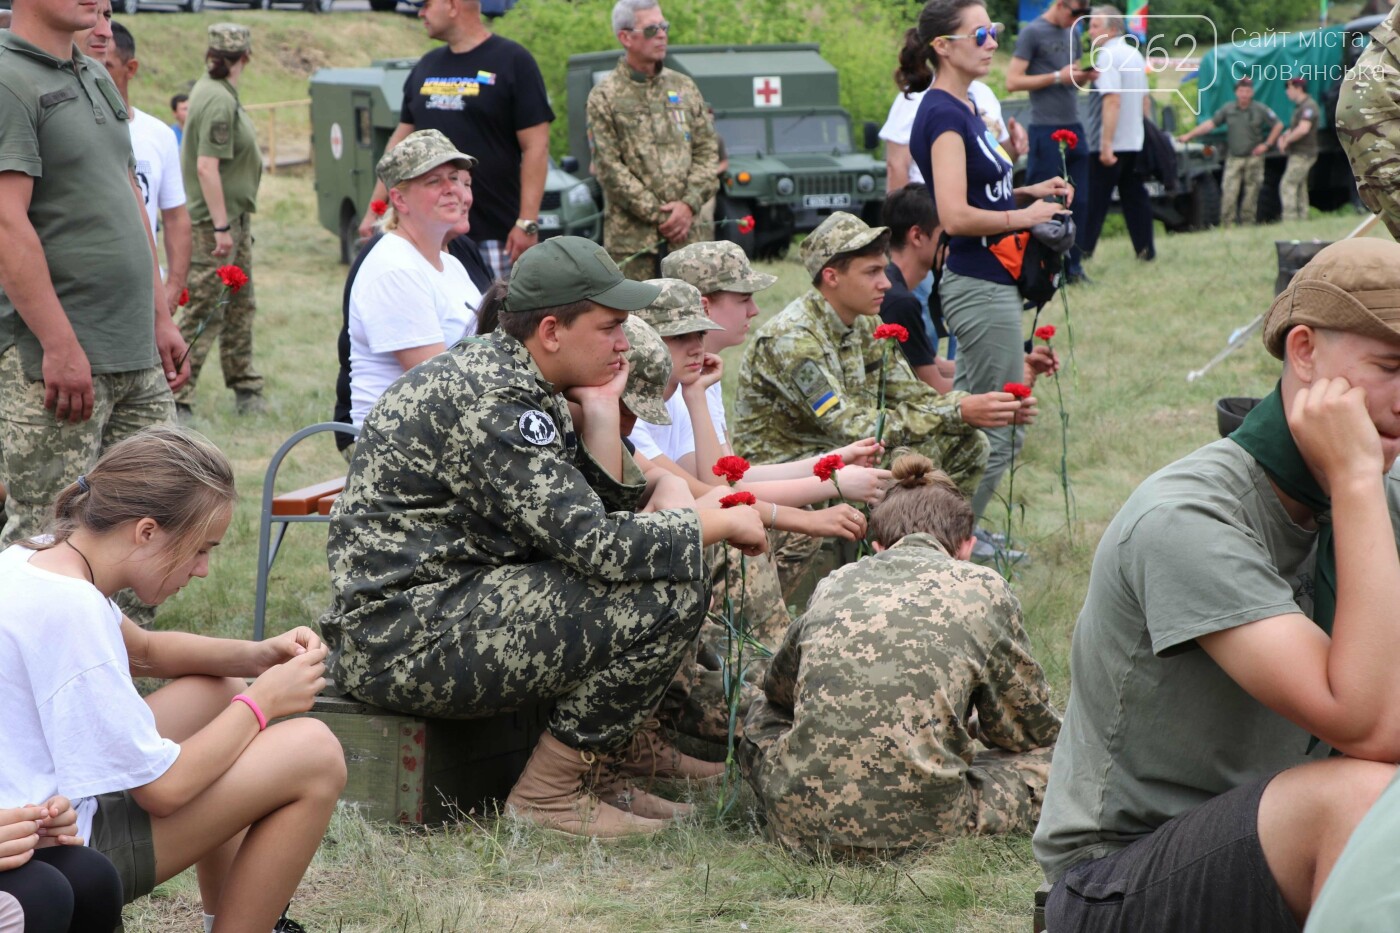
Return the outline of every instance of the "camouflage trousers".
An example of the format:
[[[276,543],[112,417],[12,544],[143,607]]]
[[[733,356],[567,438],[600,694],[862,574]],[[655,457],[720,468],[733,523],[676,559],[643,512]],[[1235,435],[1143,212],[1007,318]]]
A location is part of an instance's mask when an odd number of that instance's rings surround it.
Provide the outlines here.
[[[264,379],[253,367],[253,325],[256,308],[253,276],[253,238],[251,232],[251,215],[245,214],[229,219],[234,248],[227,257],[218,260],[211,254],[216,245],[212,222],[194,223],[189,283],[190,300],[179,320],[182,335],[191,348],[189,354],[190,378],[177,394],[176,401],[185,405],[193,404],[198,379],[215,341],[219,342],[221,367],[226,387],[237,391],[261,393]],[[226,264],[239,266],[249,277],[249,281],[223,305],[225,288],[216,270]]]
[[[1236,210],[1238,204],[1238,216],[1240,224],[1252,224],[1256,223],[1258,200],[1264,176],[1264,156],[1235,156],[1227,156],[1222,182],[1222,209],[1221,226],[1232,226],[1236,221]]]
[[[1395,89],[1400,86],[1400,61],[1380,42],[1371,42],[1341,86],[1335,117],[1338,138],[1350,161],[1360,198],[1370,211],[1381,216],[1394,238],[1400,241],[1400,160],[1396,154],[1397,142],[1400,138],[1400,101],[1395,98]]]
[[[702,625],[709,591],[708,579],[686,583],[659,581],[612,583],[584,576],[556,562],[494,568],[470,584],[476,599],[456,593],[452,601],[473,606],[469,616],[424,622],[433,626],[390,668],[350,686],[353,695],[374,705],[430,717],[459,719],[485,717],[551,699],[557,701],[548,728],[560,740],[574,748],[610,751],[623,747],[655,709]]]
[[[1308,179],[1310,170],[1317,160],[1317,154],[1291,154],[1287,157],[1286,166],[1280,182],[1279,189],[1283,220],[1306,220],[1309,215],[1309,206]]]
[[[839,787],[807,784],[796,791],[783,778],[781,761],[769,760],[768,753],[781,733],[747,733],[739,748],[741,768],[755,792],[773,838],[793,851],[811,855],[832,855],[856,858],[887,857],[954,837],[1032,832],[1038,822],[1049,775],[1053,746],[1019,753],[996,750],[980,752],[958,777],[951,768],[938,770],[936,775],[920,772],[923,784],[915,795],[861,783],[859,767],[835,768],[851,778]]]

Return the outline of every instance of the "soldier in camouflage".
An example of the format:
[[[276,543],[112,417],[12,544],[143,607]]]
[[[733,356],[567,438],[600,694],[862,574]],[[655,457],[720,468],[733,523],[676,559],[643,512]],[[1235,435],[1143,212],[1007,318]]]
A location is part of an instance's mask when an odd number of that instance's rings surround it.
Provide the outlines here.
[[[619,0],[612,13],[613,28],[625,51],[615,70],[591,90],[586,105],[593,170],[605,195],[604,244],[629,278],[644,280],[659,275],[659,261],[668,249],[698,241],[707,234],[694,217],[717,190],[718,140],[701,94],[691,79],[664,67],[669,28],[655,0]]]
[[[1400,103],[1395,96],[1400,84],[1400,5],[1371,33],[1371,42],[1343,81],[1335,112],[1335,124],[1339,140],[1350,161],[1362,202],[1385,222],[1393,237],[1400,241]]]
[[[889,855],[954,836],[1030,831],[1037,821],[1060,721],[1041,668],[1031,655],[1018,601],[1002,576],[966,561],[973,544],[974,513],[948,477],[919,454],[905,454],[893,463],[896,486],[873,512],[871,530],[878,553],[832,572],[818,589],[806,612],[793,624],[769,666],[763,693],[748,713],[740,760],[776,839],[796,850],[852,856]]]
[[[482,301],[481,331],[406,374],[385,393],[364,423],[345,485],[332,516],[328,552],[335,601],[320,621],[338,681],[355,697],[387,708],[434,717],[477,718],[550,699],[556,704],[546,731],[506,803],[524,818],[564,832],[602,837],[656,831],[666,824],[610,806],[593,795],[589,780],[600,760],[636,774],[710,774],[638,728],[647,721],[703,621],[709,589],[703,546],[726,539],[754,554],[765,549],[762,522],[751,508],[633,514],[643,489],[639,470],[620,454],[619,402],[627,377],[622,320],[655,298],[656,288],[627,281],[599,245],[578,237],[559,237],[526,251],[507,285],[499,281]],[[576,431],[564,394],[579,402],[587,420],[610,409],[616,460],[582,445],[605,419]],[[678,812],[646,795],[655,816]]]
[[[761,327],[751,340],[741,364],[734,436],[736,450],[753,461],[770,462],[797,460],[877,433],[879,419],[878,390],[884,346],[873,338],[882,297],[889,284],[884,274],[888,228],[870,227],[854,215],[836,211],[805,239],[800,253],[814,287]],[[916,377],[900,352],[888,353],[883,441],[888,446],[908,446],[928,456],[969,495],[975,490],[986,467],[989,445],[985,435],[963,417],[970,395],[959,391],[941,395]]]

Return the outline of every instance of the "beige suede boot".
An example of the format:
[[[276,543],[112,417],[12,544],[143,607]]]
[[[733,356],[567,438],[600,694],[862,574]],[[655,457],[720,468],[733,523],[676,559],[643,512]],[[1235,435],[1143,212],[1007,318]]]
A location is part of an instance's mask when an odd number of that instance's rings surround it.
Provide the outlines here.
[[[667,827],[667,822],[640,817],[601,802],[588,788],[586,779],[595,766],[597,759],[593,753],[571,748],[546,731],[541,736],[524,770],[506,799],[507,809],[545,829],[575,835],[605,839],[657,832]]]
[[[616,759],[600,759],[589,778],[594,794],[603,802],[618,809],[644,818],[667,821],[688,816],[693,809],[691,805],[671,800],[648,792],[631,779],[620,773]]]
[[[706,762],[683,753],[672,745],[663,734],[658,719],[647,719],[634,735],[630,747],[617,756],[618,769],[623,775],[640,777],[646,779],[689,779],[711,784],[724,773],[725,767],[723,763]]]

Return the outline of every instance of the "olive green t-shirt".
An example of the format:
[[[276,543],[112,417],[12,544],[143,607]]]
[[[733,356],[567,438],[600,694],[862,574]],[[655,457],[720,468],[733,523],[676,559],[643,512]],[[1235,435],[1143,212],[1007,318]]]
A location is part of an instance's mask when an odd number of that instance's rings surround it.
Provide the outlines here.
[[[1248,107],[1242,109],[1233,101],[1218,109],[1211,119],[1214,124],[1227,127],[1227,152],[1231,157],[1251,156],[1253,148],[1265,142],[1272,128],[1279,120],[1271,109],[1257,101],[1252,101]]]
[[[1224,438],[1149,476],[1127,501],[1101,539],[1092,567],[1087,597],[1074,632],[1071,651],[1071,692],[1033,849],[1048,879],[1056,880],[1076,863],[1110,854],[1225,791],[1308,760],[1309,733],[1265,707],[1234,682],[1196,643],[1198,637],[1280,615],[1313,611],[1315,533],[1292,522],[1258,463],[1234,441]],[[1393,472],[1385,484],[1393,525],[1400,514],[1400,481]],[[1310,757],[1324,757],[1329,750],[1320,743]]]
[[[197,157],[218,157],[221,181],[227,217],[231,219],[256,210],[256,199],[262,168],[262,159],[251,118],[240,105],[236,89],[228,81],[205,76],[191,90],[188,115],[181,148],[182,170],[191,218],[194,222],[208,222],[212,219],[197,175]]]
[[[28,217],[44,250],[50,281],[94,373],[128,372],[159,365],[154,333],[154,261],[132,180],[134,166],[127,110],[103,66],[73,49],[70,59],[58,59],[8,31],[0,31],[0,171],[20,172],[34,180]],[[0,351],[17,345],[27,379],[42,379],[42,349],[8,296],[0,289]]]
[[[1289,155],[1316,155],[1318,151],[1318,130],[1321,111],[1319,106],[1311,97],[1307,97],[1300,103],[1296,105],[1289,125],[1290,130],[1296,127],[1305,119],[1311,123],[1309,131],[1290,145],[1287,151]]]

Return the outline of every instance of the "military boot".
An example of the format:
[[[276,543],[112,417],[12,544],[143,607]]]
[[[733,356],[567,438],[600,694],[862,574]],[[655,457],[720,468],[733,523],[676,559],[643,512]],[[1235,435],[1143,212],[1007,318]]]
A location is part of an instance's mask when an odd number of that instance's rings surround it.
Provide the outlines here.
[[[265,413],[266,409],[265,401],[261,391],[246,390],[238,389],[235,393],[236,412],[240,415],[257,415]]]
[[[647,819],[667,821],[688,816],[693,809],[692,805],[671,800],[649,793],[620,772],[617,759],[611,757],[599,758],[590,775],[590,781],[593,792],[602,802],[618,809]]]
[[[706,762],[682,753],[663,735],[658,719],[648,718],[634,735],[630,747],[618,756],[618,769],[621,774],[649,779],[689,779],[711,783],[725,772],[725,764]]]
[[[571,748],[546,731],[541,736],[524,770],[506,799],[507,808],[544,829],[568,834],[606,839],[657,832],[667,827],[666,823],[625,812],[600,801],[588,788],[587,779],[598,762],[594,753]]]

